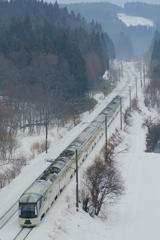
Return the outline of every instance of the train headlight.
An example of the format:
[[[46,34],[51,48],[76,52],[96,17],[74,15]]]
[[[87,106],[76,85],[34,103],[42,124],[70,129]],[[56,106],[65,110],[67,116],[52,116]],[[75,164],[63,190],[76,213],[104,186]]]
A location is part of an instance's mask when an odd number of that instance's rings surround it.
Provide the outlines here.
[[[35,205],[35,215],[39,215],[37,213],[37,209]]]

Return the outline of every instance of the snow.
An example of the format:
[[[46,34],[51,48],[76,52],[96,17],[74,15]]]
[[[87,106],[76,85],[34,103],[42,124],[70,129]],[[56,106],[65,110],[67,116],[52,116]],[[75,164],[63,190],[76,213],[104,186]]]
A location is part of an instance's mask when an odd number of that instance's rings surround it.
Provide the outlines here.
[[[159,226],[160,218],[160,187],[159,189],[160,176],[159,172],[160,166],[160,157],[157,153],[145,153],[145,141],[146,129],[142,128],[143,119],[149,116],[156,116],[155,110],[148,110],[144,105],[143,89],[140,86],[140,79],[138,82],[138,96],[140,112],[134,112],[132,126],[126,129],[121,131],[125,138],[125,142],[131,145],[127,153],[119,155],[116,160],[125,182],[125,193],[117,204],[107,209],[107,218],[104,222],[99,218],[92,218],[79,207],[79,211],[76,211],[75,203],[76,199],[75,194],[75,190],[76,180],[74,176],[69,184],[65,189],[44,218],[38,226],[34,228],[26,239],[31,240],[39,239],[40,240],[98,240],[96,239],[105,240],[152,240],[160,240],[160,230]],[[43,153],[39,155],[31,161],[23,168],[22,173],[7,186],[0,190],[0,200],[1,204],[0,213],[0,217],[4,213],[32,182],[49,164],[43,159],[50,158],[55,159],[64,148],[86,127],[86,123],[94,119],[118,92],[127,81],[131,79],[131,85],[135,85],[135,74],[138,78],[139,74],[134,66],[134,62],[123,63],[124,75],[115,90],[104,99],[97,96],[99,103],[91,114],[85,114],[83,124],[81,123],[69,131],[65,133],[64,137],[53,143],[47,154]],[[11,219],[9,223],[0,230],[0,240],[13,240],[20,228],[18,224],[18,214]],[[83,172],[86,167],[90,165],[96,155],[104,144],[106,138],[102,138],[88,157],[79,170],[79,183],[82,176]],[[114,132],[115,128],[120,128],[119,115],[108,129],[108,137]],[[129,105],[129,97],[123,107],[123,112]],[[28,138],[28,143],[33,140]],[[126,73],[128,68],[129,77]],[[135,92],[132,92],[132,97],[134,96]]]
[[[118,13],[117,15],[120,20],[122,20],[123,23],[127,25],[125,26],[132,26],[130,25],[135,26],[141,25],[144,26],[153,27],[154,25],[153,21],[150,20],[142,17],[134,16],[130,16],[122,13]]]
[[[109,80],[109,73],[110,72],[106,71],[103,76],[104,81],[105,80]]]

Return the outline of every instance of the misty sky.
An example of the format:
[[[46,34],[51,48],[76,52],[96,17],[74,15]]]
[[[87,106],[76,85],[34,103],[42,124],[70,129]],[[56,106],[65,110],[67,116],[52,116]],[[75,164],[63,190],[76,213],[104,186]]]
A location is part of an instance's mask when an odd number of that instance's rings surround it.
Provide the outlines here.
[[[57,0],[58,3],[73,3],[88,2],[108,2],[119,5],[123,7],[124,5],[124,3],[129,2],[136,2],[138,1],[136,0],[107,0],[109,1],[103,0]],[[144,0],[140,1],[137,2],[140,2],[149,3],[156,4],[160,4],[160,1],[158,0]],[[46,0],[46,2],[50,2],[54,3],[56,1],[54,0]]]

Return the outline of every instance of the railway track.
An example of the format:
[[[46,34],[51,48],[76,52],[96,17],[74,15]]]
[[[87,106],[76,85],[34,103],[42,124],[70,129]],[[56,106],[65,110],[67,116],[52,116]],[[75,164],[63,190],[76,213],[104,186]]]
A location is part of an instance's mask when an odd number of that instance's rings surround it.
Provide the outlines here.
[[[34,228],[22,228],[15,237],[14,240],[25,240],[32,230]]]
[[[18,201],[12,205],[7,211],[4,215],[3,213],[3,215],[0,219],[0,229],[6,224],[17,211],[18,209]]]

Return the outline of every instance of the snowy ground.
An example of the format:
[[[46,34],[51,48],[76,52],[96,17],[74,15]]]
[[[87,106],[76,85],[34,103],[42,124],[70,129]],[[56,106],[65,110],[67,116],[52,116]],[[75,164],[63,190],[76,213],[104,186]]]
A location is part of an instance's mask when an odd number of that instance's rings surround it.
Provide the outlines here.
[[[108,218],[105,222],[97,218],[92,218],[80,209],[78,213],[75,208],[75,175],[74,177],[42,221],[38,226],[33,229],[32,233],[28,236],[27,240],[33,240],[37,239],[42,240],[98,240],[96,239],[105,240],[152,240],[160,240],[160,230],[159,226],[160,218],[160,191],[159,187],[160,177],[159,171],[160,167],[160,155],[153,153],[145,153],[145,138],[146,130],[142,128],[142,122],[144,117],[152,115],[156,115],[154,111],[149,111],[144,107],[142,89],[138,81],[138,92],[139,106],[142,112],[140,113],[134,112],[132,126],[126,131],[122,131],[126,140],[131,146],[129,152],[118,157],[117,161],[125,181],[126,190],[124,195],[114,207],[108,209]],[[65,136],[54,144],[47,154],[43,153],[30,162],[23,170],[19,177],[13,180],[11,184],[0,190],[0,201],[1,205],[0,212],[1,217],[7,208],[18,198],[32,181],[38,176],[41,171],[46,168],[48,163],[43,160],[46,158],[56,158],[59,154],[86,126],[86,124],[80,124],[65,134]],[[90,122],[107,104],[124,84],[128,80],[128,76],[124,75],[123,79],[114,91],[105,99],[100,101],[95,110],[89,115],[85,116],[84,122]],[[10,223],[0,230],[0,240],[12,240],[20,227],[18,224],[18,214],[11,219]],[[103,145],[105,141],[104,137],[95,148],[79,170],[79,180],[80,180],[84,170],[92,161]],[[132,70],[132,74],[130,74],[131,84],[135,82],[135,74],[140,75],[135,70],[133,62],[124,64],[124,69],[129,68]],[[108,137],[114,131],[116,127],[119,129],[120,125],[119,117],[118,116],[108,130]],[[124,105],[129,106],[129,98]]]
[[[122,22],[128,26],[136,26],[140,25],[144,26],[153,27],[154,25],[154,23],[150,20],[142,17],[134,16],[130,16],[122,13],[118,13],[117,15],[120,20],[122,20]]]

